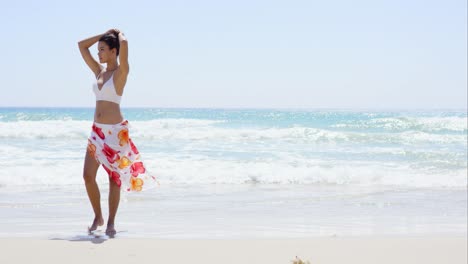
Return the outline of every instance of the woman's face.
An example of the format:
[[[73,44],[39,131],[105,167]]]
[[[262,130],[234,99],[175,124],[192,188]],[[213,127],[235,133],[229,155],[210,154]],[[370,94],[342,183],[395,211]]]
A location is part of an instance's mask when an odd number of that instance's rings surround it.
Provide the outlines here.
[[[107,63],[111,57],[116,56],[115,53],[116,52],[115,49],[110,50],[108,45],[103,41],[99,41],[98,44],[98,55],[100,63]]]

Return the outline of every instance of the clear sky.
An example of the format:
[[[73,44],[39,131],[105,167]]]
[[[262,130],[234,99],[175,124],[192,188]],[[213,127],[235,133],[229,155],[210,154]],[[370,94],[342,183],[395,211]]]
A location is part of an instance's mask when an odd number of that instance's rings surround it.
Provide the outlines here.
[[[294,0],[178,1],[88,1],[23,1],[12,1],[2,1],[0,8],[1,87],[0,106],[53,106],[93,107],[95,102],[92,87],[94,76],[81,58],[77,45],[78,41],[113,28],[122,29],[129,41],[129,59],[131,70],[122,101],[122,107],[204,107],[293,108],[467,108],[467,0],[393,0],[383,1],[367,0],[298,1]],[[97,47],[93,46],[90,51],[96,57]]]

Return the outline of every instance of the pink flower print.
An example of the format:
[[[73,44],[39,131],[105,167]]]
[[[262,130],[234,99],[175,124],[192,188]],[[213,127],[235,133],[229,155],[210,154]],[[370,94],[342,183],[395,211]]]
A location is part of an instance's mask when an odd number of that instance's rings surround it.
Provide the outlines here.
[[[121,182],[119,173],[115,171],[112,171],[104,165],[102,165],[108,174],[110,179],[112,179],[119,187],[121,186]]]
[[[137,174],[145,173],[146,170],[142,162],[136,162],[132,164],[130,171],[132,175],[132,176],[136,177],[139,175]]]
[[[120,151],[117,151],[108,146],[105,142],[102,151],[106,157],[109,162],[111,164],[115,162],[115,161],[120,159],[119,155],[117,153]]]
[[[131,148],[134,153],[135,154],[139,154],[139,151],[138,150],[131,139],[129,138],[128,140],[130,144]]]
[[[101,128],[98,127],[93,124],[92,129],[101,139],[104,139],[105,137],[104,133],[103,133]]]
[[[121,187],[121,182],[119,173],[115,171],[112,171],[110,177],[118,186],[119,187]]]

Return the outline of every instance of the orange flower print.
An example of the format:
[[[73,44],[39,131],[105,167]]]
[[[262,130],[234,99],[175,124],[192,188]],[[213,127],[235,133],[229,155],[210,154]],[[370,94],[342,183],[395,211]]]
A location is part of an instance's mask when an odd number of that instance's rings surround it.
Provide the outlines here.
[[[141,191],[142,189],[142,187],[144,183],[142,179],[141,178],[131,177],[131,190],[136,191]]]
[[[119,145],[122,146],[126,146],[124,145],[128,144],[129,138],[128,131],[127,129],[123,129],[118,133],[118,137],[120,141],[119,140]]]
[[[124,156],[118,161],[119,165],[119,169],[124,169],[129,166],[130,166],[131,162],[126,156]]]
[[[88,144],[87,149],[92,156],[95,157],[96,150],[96,146],[88,139]]]

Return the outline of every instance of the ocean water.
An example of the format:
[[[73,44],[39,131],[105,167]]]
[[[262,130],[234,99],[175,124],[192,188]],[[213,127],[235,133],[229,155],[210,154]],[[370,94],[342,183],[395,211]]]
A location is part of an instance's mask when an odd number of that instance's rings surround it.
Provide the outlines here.
[[[148,169],[160,179],[161,187],[146,192],[122,195],[116,226],[120,236],[175,238],[291,237],[360,235],[453,234],[467,235],[467,110],[434,110],[404,111],[351,110],[199,109],[123,108],[123,114],[130,123],[130,135],[140,151]],[[83,160],[93,115],[92,108],[0,108],[0,200],[0,236],[74,237],[84,234],[93,217],[82,179]],[[98,173],[104,217],[107,215],[107,176],[102,168]]]

